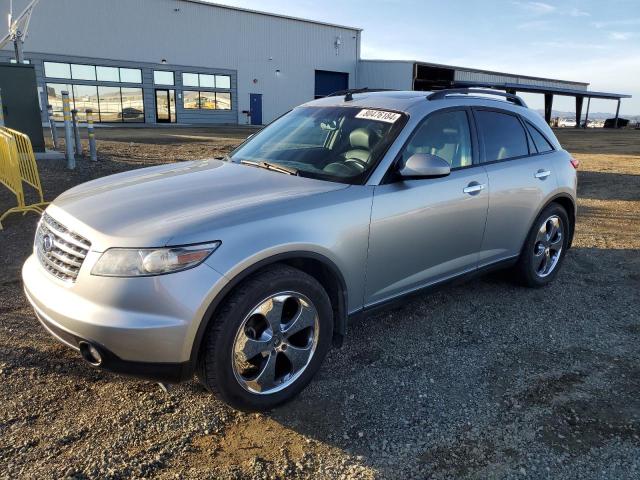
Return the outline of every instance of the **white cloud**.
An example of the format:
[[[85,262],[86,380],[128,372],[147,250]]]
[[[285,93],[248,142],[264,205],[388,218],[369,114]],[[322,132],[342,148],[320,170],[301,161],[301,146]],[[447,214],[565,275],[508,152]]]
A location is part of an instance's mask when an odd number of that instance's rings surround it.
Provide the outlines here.
[[[574,8],[569,11],[569,15],[573,17],[588,17],[592,15],[588,12],[577,9],[579,8]]]
[[[631,26],[640,25],[640,18],[632,18],[628,19],[619,20],[603,21],[599,21],[593,22],[593,26],[599,29],[606,28],[622,26]]]
[[[636,36],[637,34],[633,32],[622,32],[614,31],[609,33],[609,38],[613,40],[622,41],[627,40],[631,38]]]
[[[534,20],[518,24],[517,28],[521,30],[548,30],[550,26],[550,22],[543,20]]]
[[[551,13],[555,11],[556,7],[546,3],[533,1],[529,1],[531,2],[520,3],[521,6],[527,10],[533,13],[542,15]]]

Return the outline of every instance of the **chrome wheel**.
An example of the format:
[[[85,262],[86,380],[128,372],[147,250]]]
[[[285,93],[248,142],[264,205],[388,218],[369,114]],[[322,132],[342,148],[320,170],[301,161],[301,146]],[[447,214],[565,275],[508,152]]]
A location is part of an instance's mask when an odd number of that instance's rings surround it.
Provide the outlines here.
[[[562,222],[559,216],[553,215],[543,222],[537,234],[534,246],[533,259],[533,267],[537,276],[543,278],[552,273],[557,265],[561,256],[564,240],[564,230]]]
[[[309,365],[317,346],[319,330],[319,320],[317,310],[307,297],[297,292],[281,292],[268,297],[253,308],[243,321],[236,334],[232,351],[232,366],[235,377],[242,387],[249,392],[260,394],[269,394],[282,390],[296,381]]]

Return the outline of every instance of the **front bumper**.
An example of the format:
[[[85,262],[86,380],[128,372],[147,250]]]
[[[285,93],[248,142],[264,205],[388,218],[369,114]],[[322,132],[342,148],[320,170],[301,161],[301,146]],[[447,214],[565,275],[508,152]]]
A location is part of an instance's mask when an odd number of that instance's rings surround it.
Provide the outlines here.
[[[104,356],[100,368],[120,373],[156,380],[175,382],[189,378],[193,372],[194,360],[192,354],[196,334],[210,304],[226,283],[226,279],[206,264],[182,272],[152,277],[118,278],[93,276],[89,273],[100,253],[89,252],[75,283],[65,282],[54,277],[41,266],[34,254],[24,264],[22,272],[25,292],[38,318],[48,331],[59,340],[77,350],[81,341],[95,345]]]

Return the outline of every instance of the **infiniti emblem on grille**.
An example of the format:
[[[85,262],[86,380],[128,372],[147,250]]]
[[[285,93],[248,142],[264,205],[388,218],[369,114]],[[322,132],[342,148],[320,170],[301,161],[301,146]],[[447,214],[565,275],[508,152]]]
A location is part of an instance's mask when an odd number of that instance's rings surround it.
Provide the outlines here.
[[[53,248],[53,237],[49,234],[45,234],[42,238],[42,245],[44,252],[50,252]]]

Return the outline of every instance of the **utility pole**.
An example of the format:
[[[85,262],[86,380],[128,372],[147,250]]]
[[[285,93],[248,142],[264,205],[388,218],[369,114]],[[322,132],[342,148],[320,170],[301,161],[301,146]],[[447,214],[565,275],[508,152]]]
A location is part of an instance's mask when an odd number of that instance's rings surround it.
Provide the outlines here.
[[[0,50],[8,43],[13,41],[15,59],[18,64],[24,63],[23,45],[27,34],[32,13],[39,0],[32,0],[21,13],[14,20],[13,13],[13,1],[10,0],[10,9],[8,17],[8,32],[4,37],[0,38]]]

